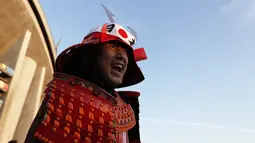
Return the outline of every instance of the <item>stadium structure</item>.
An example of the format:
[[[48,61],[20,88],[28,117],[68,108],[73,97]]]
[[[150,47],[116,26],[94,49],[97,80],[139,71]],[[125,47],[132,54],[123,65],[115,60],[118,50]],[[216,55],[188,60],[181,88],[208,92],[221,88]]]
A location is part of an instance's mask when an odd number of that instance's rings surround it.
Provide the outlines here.
[[[42,99],[43,93],[44,85],[51,80],[54,69],[53,67],[56,56],[56,51],[53,39],[43,11],[38,0],[1,0],[0,3],[0,60],[0,143],[7,143],[11,140],[16,140],[20,143],[23,143],[30,125],[38,110]]]

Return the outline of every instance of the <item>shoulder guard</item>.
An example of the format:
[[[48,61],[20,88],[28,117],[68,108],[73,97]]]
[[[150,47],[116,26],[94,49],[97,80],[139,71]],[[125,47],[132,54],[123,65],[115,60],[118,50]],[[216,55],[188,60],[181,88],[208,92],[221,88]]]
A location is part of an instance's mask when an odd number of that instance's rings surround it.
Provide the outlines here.
[[[134,111],[136,120],[136,124],[132,129],[128,131],[129,141],[129,143],[141,143],[140,136],[139,118],[139,112],[140,114],[139,106],[140,108],[138,97],[139,99],[140,94],[139,92],[133,91],[118,91],[118,93],[126,103],[130,104]]]

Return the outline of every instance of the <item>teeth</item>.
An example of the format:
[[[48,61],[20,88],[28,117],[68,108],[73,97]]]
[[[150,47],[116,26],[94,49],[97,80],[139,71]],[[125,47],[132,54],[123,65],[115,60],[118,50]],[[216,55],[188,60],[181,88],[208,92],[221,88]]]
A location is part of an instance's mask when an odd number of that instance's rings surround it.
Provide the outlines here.
[[[121,65],[116,65],[116,67],[120,68],[121,70],[123,66]]]
[[[121,72],[122,68],[123,70],[123,65],[119,64],[117,64],[112,67],[114,68],[118,71]]]

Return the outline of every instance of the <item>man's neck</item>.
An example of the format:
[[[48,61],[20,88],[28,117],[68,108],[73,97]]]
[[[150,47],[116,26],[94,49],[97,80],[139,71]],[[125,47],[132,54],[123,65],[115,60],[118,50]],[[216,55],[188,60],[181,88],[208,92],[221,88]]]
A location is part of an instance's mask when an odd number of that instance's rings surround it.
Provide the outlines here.
[[[116,97],[115,91],[114,88],[108,86],[102,82],[101,82],[99,87],[100,87],[106,91],[113,96]]]

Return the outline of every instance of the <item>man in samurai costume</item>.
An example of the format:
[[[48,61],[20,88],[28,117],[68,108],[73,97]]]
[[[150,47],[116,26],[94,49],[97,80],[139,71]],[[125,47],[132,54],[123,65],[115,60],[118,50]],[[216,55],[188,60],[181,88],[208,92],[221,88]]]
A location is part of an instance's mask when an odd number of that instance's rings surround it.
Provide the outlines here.
[[[136,41],[136,37],[129,32],[121,25],[114,23],[107,23],[91,30],[81,43],[72,46],[63,51],[56,60],[55,71],[52,81],[47,86],[45,93],[45,97],[38,113],[32,124],[27,136],[25,143],[116,143],[140,143],[139,124],[139,107],[138,98],[141,93],[132,91],[117,91],[114,89],[126,87],[137,84],[144,80],[144,77],[136,62],[147,58],[143,48],[134,49],[132,48]]]

